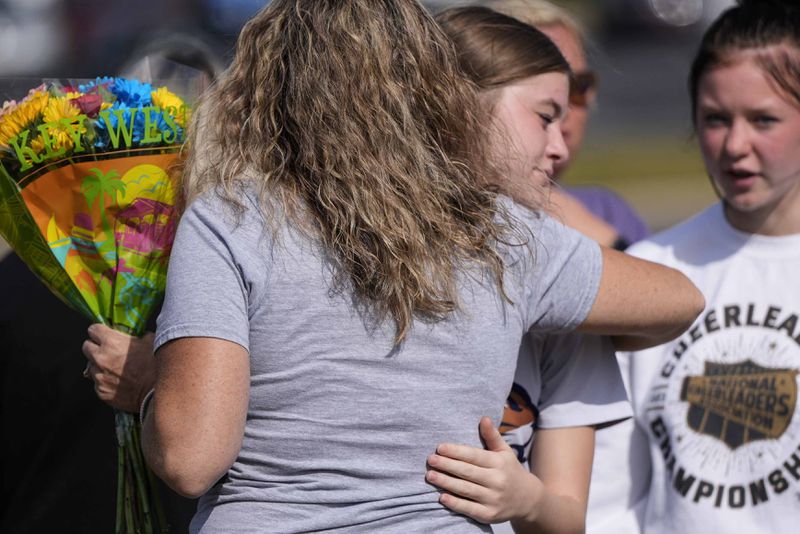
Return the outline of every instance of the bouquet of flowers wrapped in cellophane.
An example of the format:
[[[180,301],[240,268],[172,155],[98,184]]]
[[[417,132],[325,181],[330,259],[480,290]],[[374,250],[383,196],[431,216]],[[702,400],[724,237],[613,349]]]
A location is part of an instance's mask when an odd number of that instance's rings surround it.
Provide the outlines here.
[[[188,119],[188,109],[182,98],[162,87],[123,78],[102,78],[82,84],[63,85],[51,82],[32,89],[21,102],[6,102],[0,112],[0,233],[22,259],[55,294],[88,317],[131,335],[141,335],[151,313],[163,294],[167,264],[178,219],[175,207],[177,187],[173,172]],[[156,480],[145,464],[141,452],[138,421],[132,414],[116,411],[116,430],[118,441],[117,532],[163,532],[167,529],[157,492]]]

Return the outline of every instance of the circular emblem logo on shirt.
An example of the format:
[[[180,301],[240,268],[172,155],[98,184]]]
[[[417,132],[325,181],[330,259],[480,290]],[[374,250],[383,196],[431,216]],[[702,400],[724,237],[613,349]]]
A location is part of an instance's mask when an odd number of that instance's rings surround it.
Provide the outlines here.
[[[775,498],[791,487],[800,492],[800,415],[796,409],[800,368],[800,334],[797,315],[783,310],[777,306],[759,306],[750,304],[725,306],[706,312],[688,332],[673,344],[672,350],[651,386],[645,405],[645,421],[650,437],[658,446],[668,474],[671,491],[699,506],[738,508],[757,505]]]

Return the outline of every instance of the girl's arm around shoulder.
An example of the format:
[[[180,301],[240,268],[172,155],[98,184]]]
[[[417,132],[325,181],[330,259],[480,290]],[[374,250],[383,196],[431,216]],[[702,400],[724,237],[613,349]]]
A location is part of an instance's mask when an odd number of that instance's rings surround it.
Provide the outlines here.
[[[543,464],[554,463],[537,473],[526,470],[487,416],[480,420],[479,429],[487,450],[462,445],[442,444],[428,460],[430,467],[425,478],[443,491],[439,501],[448,508],[483,523],[497,523],[510,520],[517,534],[531,532],[569,534],[583,531],[593,450],[593,428],[585,427],[538,431],[531,458]]]
[[[702,294],[690,280],[679,271],[660,264],[641,259],[604,247],[602,251],[603,257],[603,270],[599,288],[595,301],[587,317],[578,330],[589,333],[613,335],[615,346],[618,350],[639,350],[662,344],[676,338],[689,327],[704,308],[705,300]]]
[[[245,348],[233,342],[215,338],[189,337],[174,340],[162,346],[157,352],[157,377],[154,396],[143,424],[142,444],[145,457],[152,470],[178,493],[188,497],[197,497],[203,494],[226,473],[237,457],[241,446],[246,418],[249,392],[249,355]]]

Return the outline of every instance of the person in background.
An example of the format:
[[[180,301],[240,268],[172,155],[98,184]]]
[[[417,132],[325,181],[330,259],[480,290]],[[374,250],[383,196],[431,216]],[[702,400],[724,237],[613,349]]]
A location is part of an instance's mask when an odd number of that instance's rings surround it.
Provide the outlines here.
[[[684,336],[662,346],[619,356],[629,361],[629,379],[637,426],[616,440],[617,447],[597,459],[620,464],[616,477],[646,489],[636,506],[643,512],[640,528],[644,533],[673,534],[689,532],[760,532],[789,533],[798,531],[798,496],[800,492],[800,416],[797,381],[800,376],[800,269],[800,77],[800,6],[789,0],[742,0],[719,17],[706,32],[691,67],[689,82],[694,125],[707,173],[721,201],[679,225],[633,246],[629,253],[679,269],[701,288],[708,302],[705,310]],[[609,508],[606,532],[639,532],[639,525],[613,525],[613,519],[625,513],[623,501],[615,513]]]
[[[580,150],[591,110],[595,104],[597,76],[591,69],[587,61],[585,32],[581,24],[565,9],[545,0],[485,0],[482,4],[496,11],[513,17],[535,27],[547,35],[558,47],[569,63],[573,72],[573,78],[570,90],[570,109],[562,124],[562,130],[571,158],[557,164],[554,179],[558,179],[565,172]],[[618,195],[610,190],[600,186],[554,188],[552,214],[601,243],[621,250],[647,236],[649,232],[645,223],[635,210]],[[589,214],[580,209],[579,203],[589,210]]]

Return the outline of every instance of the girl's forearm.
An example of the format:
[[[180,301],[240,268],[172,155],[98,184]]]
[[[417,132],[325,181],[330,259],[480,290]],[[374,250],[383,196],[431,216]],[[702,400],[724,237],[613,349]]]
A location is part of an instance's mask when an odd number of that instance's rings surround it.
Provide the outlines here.
[[[511,524],[516,534],[568,534],[583,533],[585,529],[585,506],[581,505],[576,499],[566,496],[556,495],[548,491],[540,480],[532,475],[531,485],[532,489],[530,513],[523,517],[511,520]]]

